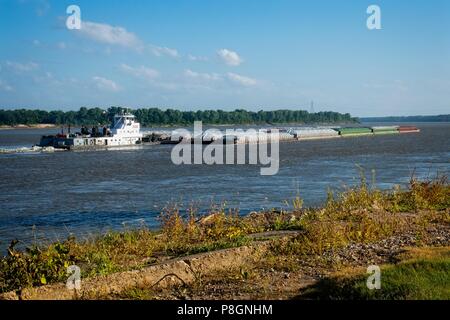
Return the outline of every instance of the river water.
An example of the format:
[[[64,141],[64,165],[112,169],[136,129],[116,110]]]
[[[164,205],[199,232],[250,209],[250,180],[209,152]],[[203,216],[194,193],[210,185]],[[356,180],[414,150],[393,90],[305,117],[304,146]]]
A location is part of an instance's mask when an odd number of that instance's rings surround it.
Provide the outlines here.
[[[326,197],[327,189],[357,184],[359,180],[358,165],[365,169],[369,182],[374,170],[376,185],[381,188],[389,188],[396,184],[406,185],[412,174],[423,178],[435,176],[437,172],[447,174],[450,168],[450,123],[416,123],[422,133],[347,138],[284,143],[280,144],[280,172],[274,176],[261,176],[259,165],[173,165],[170,156],[173,145],[146,146],[141,148],[109,151],[0,154],[0,249],[4,250],[12,239],[19,239],[24,245],[34,241],[65,239],[70,233],[82,238],[112,229],[119,230],[144,224],[156,228],[158,214],[165,206],[177,203],[183,208],[193,204],[201,210],[206,210],[213,205],[226,202],[226,206],[239,209],[242,214],[258,209],[286,207],[286,200],[292,199],[299,193],[307,206],[318,206]],[[56,129],[16,129],[12,130],[0,130],[0,148],[28,147],[38,142],[41,135],[54,133]]]

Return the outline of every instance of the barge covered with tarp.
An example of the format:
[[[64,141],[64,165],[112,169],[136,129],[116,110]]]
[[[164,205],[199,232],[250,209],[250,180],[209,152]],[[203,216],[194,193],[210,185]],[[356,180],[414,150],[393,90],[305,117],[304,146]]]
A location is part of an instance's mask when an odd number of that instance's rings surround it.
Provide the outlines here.
[[[343,127],[345,128],[340,128],[336,129],[339,133],[339,135],[344,136],[356,136],[369,135],[373,133],[371,128],[369,127]]]
[[[375,127],[371,127],[374,134],[398,134],[399,132],[399,126],[373,126]]]
[[[339,136],[339,132],[333,129],[329,128],[304,128],[300,129],[293,129],[289,131],[292,135],[293,134],[296,139],[301,140],[313,139],[328,138],[334,138]]]

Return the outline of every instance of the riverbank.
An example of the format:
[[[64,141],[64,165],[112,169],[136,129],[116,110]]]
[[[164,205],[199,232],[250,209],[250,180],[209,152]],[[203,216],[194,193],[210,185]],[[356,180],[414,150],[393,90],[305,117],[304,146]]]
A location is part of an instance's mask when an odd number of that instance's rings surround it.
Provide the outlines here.
[[[0,130],[20,129],[38,129],[55,128],[60,127],[60,126],[53,124],[27,124],[29,125],[23,124],[19,124],[15,125],[0,125]]]
[[[44,299],[48,298],[119,299],[279,299],[312,297],[312,292],[323,298],[323,279],[334,279],[339,274],[356,275],[344,283],[355,283],[356,288],[361,287],[361,270],[374,263],[396,275],[395,267],[408,268],[412,259],[422,259],[411,253],[417,248],[430,251],[427,261],[439,269],[440,263],[446,264],[450,245],[450,187],[445,176],[431,181],[412,180],[408,188],[383,191],[369,187],[362,178],[361,185],[336,194],[329,194],[328,199],[321,208],[303,208],[301,199],[297,197],[291,201],[294,210],[255,212],[245,217],[223,207],[212,208],[210,214],[198,218],[195,208],[190,209],[188,216],[182,216],[176,206],[166,208],[160,216],[161,230],[155,232],[143,227],[138,230],[114,232],[85,241],[78,241],[73,238],[47,246],[34,246],[25,252],[15,250],[12,242],[8,256],[1,260],[0,275],[2,298]],[[82,285],[79,291],[68,290],[63,283],[67,280],[66,269],[70,265],[77,265],[81,270]],[[370,298],[410,298],[421,297],[393,291],[392,295],[376,295]],[[450,299],[448,285],[441,290],[425,297]],[[335,280],[333,290],[344,288],[336,298],[350,298],[354,296],[344,296],[353,286],[340,286]],[[403,257],[408,251],[412,254],[406,267],[400,264],[406,261]],[[433,272],[420,281],[435,281]],[[389,282],[391,289],[403,279]],[[438,269],[435,276],[442,276]]]

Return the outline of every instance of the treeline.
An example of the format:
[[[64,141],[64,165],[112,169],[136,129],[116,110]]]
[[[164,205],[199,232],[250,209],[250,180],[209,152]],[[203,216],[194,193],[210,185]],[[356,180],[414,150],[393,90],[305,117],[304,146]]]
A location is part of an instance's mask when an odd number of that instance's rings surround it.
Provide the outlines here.
[[[360,118],[360,121],[365,122],[450,122],[450,113],[445,115],[422,116],[396,116],[382,117],[378,117]]]
[[[162,110],[158,108],[144,108],[131,111],[143,126],[176,125],[184,125],[193,123],[195,121],[201,121],[207,124],[242,124],[285,123],[344,123],[358,122],[349,113],[344,114],[329,111],[325,112],[310,113],[303,110],[288,110],[262,111],[254,112],[241,109],[237,109],[233,111],[213,110],[195,111],[181,111],[172,109]],[[118,107],[111,107],[106,110],[99,108],[87,108],[83,107],[78,111],[50,111],[21,109],[15,110],[0,110],[0,125],[15,125],[22,124],[26,125],[35,124],[76,125],[104,125],[110,123],[115,114],[125,109]]]

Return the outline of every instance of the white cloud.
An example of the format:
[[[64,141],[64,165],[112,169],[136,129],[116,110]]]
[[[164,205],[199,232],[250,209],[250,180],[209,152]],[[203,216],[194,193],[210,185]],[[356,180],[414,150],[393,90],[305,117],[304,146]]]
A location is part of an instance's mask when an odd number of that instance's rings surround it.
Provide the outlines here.
[[[230,82],[242,86],[248,87],[258,85],[258,80],[245,76],[234,73],[219,74],[215,73],[202,73],[193,71],[189,69],[184,70],[184,75],[186,78],[193,79],[207,83],[210,83],[214,81],[228,80]]]
[[[22,63],[7,61],[6,64],[9,68],[18,72],[27,72],[32,71],[38,68],[40,66],[36,63],[32,62]]]
[[[74,32],[79,32],[83,35],[95,41],[111,45],[117,45],[121,46],[135,49],[139,50],[142,49],[142,41],[133,33],[128,31],[124,28],[119,26],[112,26],[108,24],[99,23],[86,21],[82,21],[81,29],[77,30],[74,30]]]
[[[36,2],[38,2],[38,6],[36,10],[36,14],[39,16],[43,16],[44,15],[49,11],[50,7],[50,3],[46,0],[40,0]]]
[[[34,11],[36,15],[40,17],[46,15],[50,9],[51,8],[50,4],[48,0],[17,0],[19,1],[14,1],[22,5],[31,6],[32,6]]]
[[[120,67],[122,71],[123,71],[136,77],[148,80],[153,80],[158,77],[160,75],[158,71],[154,69],[143,66],[137,67],[132,67],[126,64],[122,64]]]
[[[217,51],[218,56],[220,57],[223,62],[230,66],[239,66],[243,61],[241,57],[236,52],[226,49],[221,49]]]
[[[0,79],[0,90],[5,91],[12,91],[14,90],[12,86],[9,85]]]
[[[196,56],[189,54],[188,56],[188,60],[193,61],[208,61],[208,58],[203,56]]]
[[[112,80],[97,76],[94,76],[92,79],[96,85],[98,89],[116,92],[120,90],[120,88],[118,84]]]
[[[177,58],[180,56],[177,50],[172,48],[155,46],[156,45],[150,45],[150,49],[152,53],[156,56],[161,56],[165,55],[173,58]]]
[[[237,74],[233,73],[227,73],[227,78],[231,81],[237,84],[245,86],[253,86],[257,84],[257,82],[255,79]]]
[[[47,72],[42,73],[34,76],[32,78],[35,83],[40,84],[50,84],[55,85],[60,84],[60,81],[54,78],[53,74],[52,73],[47,71]]]
[[[168,56],[174,58],[180,57],[179,53],[176,49],[149,44],[145,44],[140,38],[133,33],[120,26],[114,26],[104,23],[100,23],[89,21],[83,21],[80,30],[73,30],[73,32],[77,32],[86,37],[97,42],[111,45],[115,45],[133,49],[140,51],[147,47],[155,56]]]
[[[185,76],[189,78],[199,79],[203,80],[212,81],[219,80],[222,78],[219,74],[211,73],[213,74],[205,73],[200,73],[193,71],[189,69],[186,69],[184,73]]]

